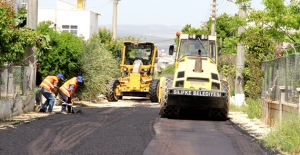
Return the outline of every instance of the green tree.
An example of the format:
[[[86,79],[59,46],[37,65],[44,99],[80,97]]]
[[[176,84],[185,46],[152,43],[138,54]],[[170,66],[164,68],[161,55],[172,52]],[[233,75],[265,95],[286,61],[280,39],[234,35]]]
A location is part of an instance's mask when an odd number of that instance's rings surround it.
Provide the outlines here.
[[[190,25],[192,24],[188,24],[186,25],[182,28],[181,32],[185,34],[206,34],[206,35],[210,34],[209,30],[211,30],[205,26],[203,26],[199,28],[194,28]]]
[[[23,27],[24,15],[26,12],[26,10],[20,10],[20,12],[15,12],[14,7],[14,2],[7,0],[2,0],[0,3],[0,43],[1,41],[0,48],[0,68],[6,63],[22,63],[25,57],[25,50],[29,47],[36,46],[41,47],[43,40],[42,41],[43,36],[31,29]]]
[[[251,23],[246,30],[240,37],[240,41],[245,45],[246,57],[245,68],[243,72],[245,79],[245,86],[244,90],[246,95],[255,99],[259,98],[261,90],[261,83],[263,78],[263,74],[260,68],[261,68],[262,55],[264,55],[268,58],[272,58],[271,55],[277,57],[278,55],[275,51],[275,47],[283,42],[289,42],[294,44],[299,42],[298,32],[294,30],[299,30],[299,5],[284,5],[284,0],[264,0],[263,2],[266,7],[266,9],[262,11],[253,11],[248,14],[247,19],[248,23]],[[293,52],[293,49],[288,51]],[[298,9],[298,12],[294,11]]]
[[[222,54],[225,54],[236,55],[236,51],[237,45],[239,39],[237,35],[237,31],[239,26],[246,25],[246,23],[244,19],[237,16],[232,16],[225,13],[217,17],[216,18],[216,32],[219,44],[221,41],[222,43],[223,44],[218,46],[222,48]],[[208,21],[199,28],[194,28],[189,24],[185,25],[182,29],[181,32],[185,34],[202,34],[211,35],[211,30],[212,20],[211,17]]]
[[[117,58],[117,55],[116,51],[123,48],[124,42],[127,41],[138,42],[142,40],[133,36],[119,37],[115,40],[112,39],[113,33],[109,30],[105,28],[100,28],[98,31],[98,36],[100,40],[100,42],[106,50],[110,51],[115,58]]]
[[[46,21],[48,22],[43,22],[39,25],[37,30],[42,34],[48,35],[50,40],[49,42],[50,48],[42,50],[37,54],[37,58],[39,61],[41,68],[41,73],[45,76],[50,75],[54,75],[60,73],[64,74],[66,79],[79,75],[81,73],[80,66],[81,62],[80,62],[84,44],[84,42],[82,38],[75,36],[71,33],[67,32],[57,32],[55,28],[50,26],[54,23],[50,21]]]
[[[100,42],[104,47],[106,49],[111,52],[114,57],[117,58],[117,54],[116,51],[121,48],[121,46],[118,42],[117,40],[113,40],[112,37],[113,37],[113,33],[109,30],[105,28],[101,28],[98,30],[98,34],[100,41]]]

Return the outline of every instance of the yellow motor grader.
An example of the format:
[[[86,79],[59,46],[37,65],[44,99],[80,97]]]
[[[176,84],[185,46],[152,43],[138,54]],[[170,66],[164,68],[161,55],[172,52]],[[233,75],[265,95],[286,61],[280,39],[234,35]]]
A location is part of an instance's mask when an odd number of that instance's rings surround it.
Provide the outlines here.
[[[121,57],[121,61],[120,68],[123,76],[117,79],[112,79],[108,84],[106,93],[107,101],[112,102],[118,101],[118,99],[122,99],[123,95],[124,96],[149,97],[152,102],[158,102],[158,89],[159,79],[153,79],[154,68],[155,62],[157,55],[157,51],[156,47],[153,42],[124,42],[124,46],[122,51],[119,50],[117,51],[118,57]]]
[[[227,81],[221,77],[217,69],[217,61],[218,55],[217,51],[216,36],[212,36],[191,34],[181,34],[177,31],[176,35],[178,39],[175,60],[175,72],[173,77],[164,77],[160,78],[159,91],[160,113],[161,117],[175,118],[179,116],[181,109],[199,109],[207,111],[209,118],[214,119],[227,119],[229,107],[229,87]],[[171,45],[169,48],[169,55],[172,55],[175,50],[175,46]]]

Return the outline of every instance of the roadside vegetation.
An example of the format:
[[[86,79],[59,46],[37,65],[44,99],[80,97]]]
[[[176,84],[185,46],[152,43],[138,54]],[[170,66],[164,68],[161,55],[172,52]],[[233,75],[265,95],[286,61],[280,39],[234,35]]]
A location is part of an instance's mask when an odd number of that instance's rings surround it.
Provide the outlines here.
[[[97,35],[93,35],[85,44],[84,49],[81,60],[81,71],[83,76],[85,80],[83,89],[80,89],[80,93],[79,93],[78,97],[84,100],[91,100],[96,99],[96,98],[100,93],[105,94],[106,84],[106,83],[114,77],[120,77],[120,70],[119,63],[115,57],[111,54],[111,51],[107,50],[103,44],[98,44],[101,40],[101,38]]]
[[[255,100],[251,98],[247,98],[245,102],[246,104],[241,105],[243,106],[238,106],[232,103],[230,105],[229,110],[232,112],[242,112],[248,115],[248,118],[253,119],[255,118],[258,119],[262,118],[262,107],[261,107],[259,99]]]
[[[35,55],[40,65],[40,70],[44,78],[48,75],[54,75],[58,73],[62,73],[67,79],[82,73],[80,73],[81,66],[80,65],[81,57],[83,50],[84,42],[83,38],[75,36],[71,33],[65,32],[61,32],[55,27],[53,22],[49,21],[45,21],[38,24],[37,32],[45,36],[47,36],[48,40],[47,44],[51,47],[47,49],[41,49],[36,51]]]
[[[299,155],[300,153],[300,137],[299,139],[300,131],[300,119],[297,115],[293,114],[284,119],[286,121],[282,121],[280,125],[274,127],[274,128],[264,139],[265,145],[270,148],[274,150],[281,150],[288,153],[292,155]]]
[[[235,104],[233,104],[231,103],[229,107],[229,111],[234,112],[244,112],[245,108],[246,110],[246,105],[239,106]]]
[[[164,77],[162,76],[174,75],[175,67],[175,65],[169,65],[165,68],[162,68],[160,69],[160,73],[155,73],[157,74],[156,77],[157,78]]]
[[[6,0],[2,0],[0,3],[0,60],[0,67],[3,67],[5,65],[22,64],[26,58],[25,57],[25,52],[29,47],[34,46],[40,49],[42,48],[46,48],[49,46],[43,42],[45,40],[44,36],[36,31],[29,28],[25,27],[25,20],[24,16],[26,15],[26,10],[22,9],[18,12],[14,12],[14,5],[13,1]]]

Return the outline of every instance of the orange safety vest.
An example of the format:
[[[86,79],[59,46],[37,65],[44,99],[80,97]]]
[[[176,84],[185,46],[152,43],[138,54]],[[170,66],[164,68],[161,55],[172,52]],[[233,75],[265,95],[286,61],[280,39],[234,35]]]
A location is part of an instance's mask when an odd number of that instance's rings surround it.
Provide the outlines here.
[[[68,97],[69,97],[71,96],[70,91],[71,93],[70,87],[71,85],[75,85],[74,86],[73,92],[75,92],[78,86],[77,79],[77,77],[74,77],[72,78],[63,84],[64,85],[60,87],[60,89],[63,93],[64,94]]]
[[[57,77],[58,76],[47,76],[42,82],[39,86],[49,91],[51,91],[54,87],[54,83],[59,81]]]

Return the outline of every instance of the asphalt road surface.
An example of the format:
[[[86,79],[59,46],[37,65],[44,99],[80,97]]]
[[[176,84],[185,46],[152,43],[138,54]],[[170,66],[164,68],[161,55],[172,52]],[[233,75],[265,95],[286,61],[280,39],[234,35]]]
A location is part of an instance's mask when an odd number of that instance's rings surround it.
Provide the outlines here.
[[[92,108],[88,107],[82,108],[83,114],[56,114],[39,118],[31,122],[0,130],[0,154],[3,155],[99,155],[244,155],[255,155],[272,154],[261,148],[260,144],[255,141],[246,133],[237,129],[237,128],[230,120],[226,121],[214,121],[203,119],[174,119],[160,118],[158,114],[159,110],[159,106],[148,101],[144,100],[125,100],[118,103],[119,107],[104,107]],[[130,103],[130,107],[125,103]]]

